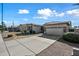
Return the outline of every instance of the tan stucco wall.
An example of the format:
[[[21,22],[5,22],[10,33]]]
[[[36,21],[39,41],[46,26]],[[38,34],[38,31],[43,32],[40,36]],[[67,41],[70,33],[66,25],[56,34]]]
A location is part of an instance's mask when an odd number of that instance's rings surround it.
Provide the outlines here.
[[[41,26],[35,25],[32,24],[32,29],[38,33],[41,32]],[[20,27],[19,25],[19,27],[21,31],[25,30],[29,30],[28,29],[29,26],[31,27],[31,25],[21,25]]]
[[[47,28],[50,27],[68,27],[67,24],[49,24],[44,26]]]
[[[27,30],[27,25],[21,25],[23,26],[19,26],[19,28],[21,31],[26,30]]]
[[[41,27],[39,26],[33,26],[33,28],[32,26],[33,30],[37,32],[37,33],[41,32]]]
[[[57,28],[55,27],[59,28],[60,27],[66,29],[66,32],[70,31],[68,30],[69,28],[70,27],[66,24],[48,24],[43,27],[46,29],[51,27],[54,28],[54,27]]]

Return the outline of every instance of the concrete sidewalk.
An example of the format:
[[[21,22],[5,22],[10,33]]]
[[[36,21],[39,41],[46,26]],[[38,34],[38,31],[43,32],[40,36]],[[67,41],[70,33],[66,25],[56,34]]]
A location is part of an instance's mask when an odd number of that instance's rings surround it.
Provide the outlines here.
[[[4,42],[1,34],[0,35],[0,56],[8,56],[9,55],[7,51],[7,49]]]
[[[39,53],[43,50],[45,49],[55,42],[57,40],[52,40],[44,38],[43,38],[36,36],[32,36],[32,37],[20,39],[13,40],[7,41],[5,41],[6,45],[11,56],[26,56],[24,55],[29,56],[33,56]]]

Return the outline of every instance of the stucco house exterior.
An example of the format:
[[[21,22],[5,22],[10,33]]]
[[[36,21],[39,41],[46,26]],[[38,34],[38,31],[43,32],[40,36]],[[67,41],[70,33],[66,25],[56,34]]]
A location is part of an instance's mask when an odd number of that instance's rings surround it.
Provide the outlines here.
[[[74,26],[74,32],[77,34],[79,34],[79,26]]]
[[[33,24],[32,28],[36,33],[40,33],[41,31],[41,27],[42,26]]]
[[[71,27],[71,22],[70,21],[66,21],[64,22],[49,22],[44,24],[44,32],[45,34],[54,35],[62,35],[66,32],[68,32],[70,27]]]
[[[12,32],[19,32],[19,30],[20,32],[19,27],[11,27],[13,26],[9,27],[8,26],[7,31]]]
[[[40,25],[32,24],[20,24],[22,25],[18,26],[21,32],[22,31],[30,31],[31,30],[36,32],[34,33],[40,33],[41,31],[41,26]]]

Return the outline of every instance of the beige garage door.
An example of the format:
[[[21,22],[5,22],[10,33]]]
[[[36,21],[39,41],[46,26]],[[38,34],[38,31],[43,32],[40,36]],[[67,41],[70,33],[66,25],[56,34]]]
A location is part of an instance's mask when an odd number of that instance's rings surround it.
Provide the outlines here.
[[[47,28],[46,30],[46,34],[53,35],[63,35],[64,33],[63,28]]]

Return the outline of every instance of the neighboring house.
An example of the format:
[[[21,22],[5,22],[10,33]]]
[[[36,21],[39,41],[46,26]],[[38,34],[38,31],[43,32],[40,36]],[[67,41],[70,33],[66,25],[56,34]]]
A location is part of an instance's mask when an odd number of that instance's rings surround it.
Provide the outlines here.
[[[79,34],[79,29],[75,29],[74,32]]]
[[[41,26],[40,25],[32,24],[21,24],[19,27],[20,31],[31,31],[31,30],[36,32],[34,33],[40,33],[41,31]]]
[[[41,31],[41,26],[39,25],[32,24],[32,31],[33,29],[36,33],[40,33]]]
[[[71,22],[69,21],[65,21],[67,22],[49,22],[44,24],[44,31],[46,34],[53,35],[62,35],[66,32],[68,32],[70,27],[71,27]]]
[[[79,34],[79,26],[74,26],[74,32],[77,34]]]
[[[25,24],[21,24],[18,26],[21,32],[22,31],[28,30],[28,26]],[[29,26],[30,26],[30,25],[29,24]]]
[[[11,27],[13,26],[9,27],[6,29],[10,32],[19,32],[20,31],[18,27]]]

